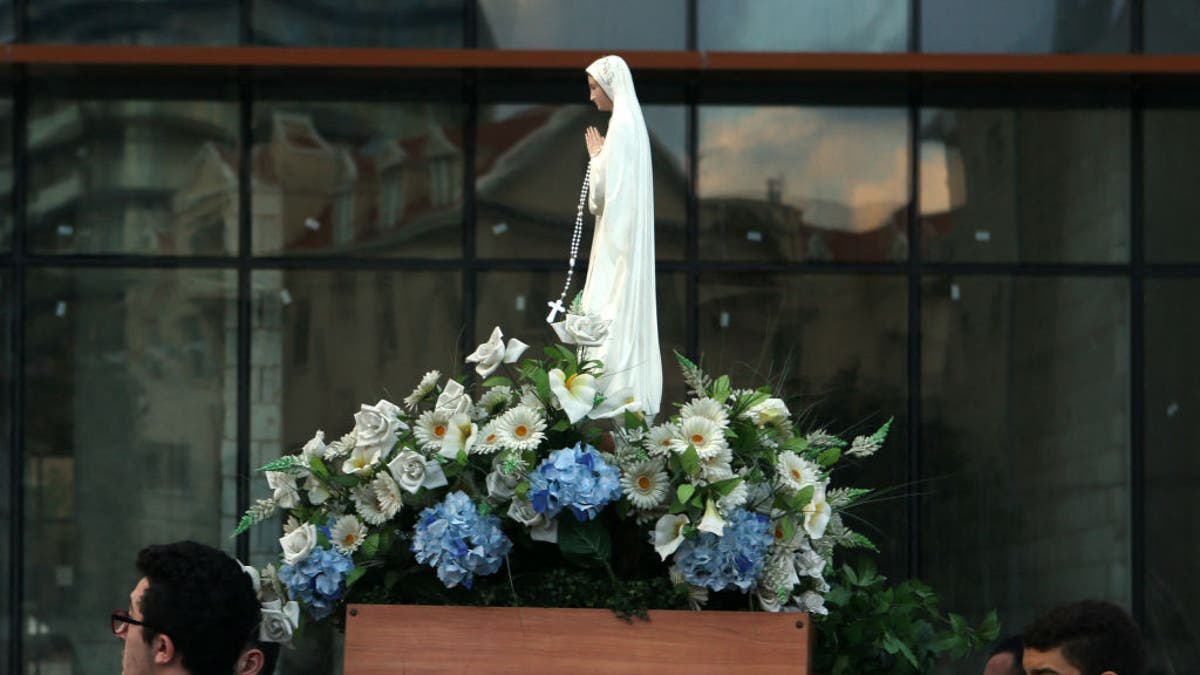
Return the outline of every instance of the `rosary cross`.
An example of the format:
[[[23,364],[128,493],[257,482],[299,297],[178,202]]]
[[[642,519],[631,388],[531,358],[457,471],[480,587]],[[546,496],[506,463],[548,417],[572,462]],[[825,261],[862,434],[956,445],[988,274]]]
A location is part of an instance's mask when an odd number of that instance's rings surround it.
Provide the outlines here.
[[[558,313],[564,313],[567,311],[562,304],[561,299],[551,302],[547,302],[547,304],[551,309],[551,310],[546,319],[547,323],[553,323],[555,320]]]

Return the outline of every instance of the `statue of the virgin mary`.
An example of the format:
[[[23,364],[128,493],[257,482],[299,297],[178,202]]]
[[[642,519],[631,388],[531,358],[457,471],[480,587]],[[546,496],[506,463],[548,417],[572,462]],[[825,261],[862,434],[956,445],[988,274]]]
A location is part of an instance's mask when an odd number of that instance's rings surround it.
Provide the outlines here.
[[[602,344],[589,350],[586,358],[599,360],[605,365],[601,384],[608,393],[629,391],[645,414],[652,418],[660,408],[662,388],[662,369],[657,324],[656,303],[653,184],[648,134],[628,66],[622,58],[610,54],[587,66],[590,97],[599,110],[612,112],[605,138],[594,128],[587,129],[585,139],[591,159],[588,206],[596,221],[581,304],[582,312],[610,321],[608,333]]]

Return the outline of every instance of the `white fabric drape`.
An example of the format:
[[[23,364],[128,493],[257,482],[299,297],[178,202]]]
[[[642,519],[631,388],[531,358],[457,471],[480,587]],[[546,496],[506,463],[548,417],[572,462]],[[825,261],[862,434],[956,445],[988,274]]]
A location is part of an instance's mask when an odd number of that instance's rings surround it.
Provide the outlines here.
[[[588,198],[589,210],[597,217],[582,300],[582,310],[612,321],[608,337],[601,346],[588,350],[587,357],[601,360],[606,367],[601,383],[610,394],[630,387],[648,417],[656,416],[662,400],[662,368],[657,325],[655,269],[653,182],[648,134],[628,66],[619,56],[604,56],[586,69],[613,102],[613,111],[601,152],[591,160],[591,186]]]

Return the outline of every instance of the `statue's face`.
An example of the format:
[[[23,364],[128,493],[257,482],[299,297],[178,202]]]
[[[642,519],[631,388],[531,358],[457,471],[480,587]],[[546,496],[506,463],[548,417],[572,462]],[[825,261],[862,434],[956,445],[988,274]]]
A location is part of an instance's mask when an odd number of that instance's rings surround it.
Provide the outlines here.
[[[613,108],[613,104],[601,86],[597,83],[595,79],[589,75],[588,77],[589,95],[589,100],[593,102],[599,111],[611,111]]]

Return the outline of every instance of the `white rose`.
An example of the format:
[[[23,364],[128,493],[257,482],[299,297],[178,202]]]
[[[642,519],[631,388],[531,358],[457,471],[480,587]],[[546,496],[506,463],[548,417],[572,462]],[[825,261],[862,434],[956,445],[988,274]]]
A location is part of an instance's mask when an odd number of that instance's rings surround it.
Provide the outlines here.
[[[317,529],[312,523],[306,523],[296,528],[279,540],[280,545],[283,552],[285,562],[290,565],[294,565],[306,559],[315,547],[317,542]]]
[[[367,449],[385,452],[391,449],[398,437],[398,433],[402,426],[398,418],[399,409],[393,404],[385,400],[380,400],[376,405],[370,406],[363,404],[359,412],[354,415],[355,425],[354,432],[356,443],[356,449]]]
[[[311,459],[323,457],[326,447],[324,440],[324,431],[318,430],[312,438],[302,448],[301,454],[305,459],[307,465],[311,465]]]
[[[786,422],[789,416],[789,412],[784,402],[778,398],[769,398],[749,409],[744,415],[753,421],[759,427]]]
[[[446,412],[451,416],[470,412],[471,405],[470,398],[464,392],[463,386],[458,381],[448,380],[435,405],[435,411]]]
[[[506,475],[498,468],[490,472],[486,478],[486,484],[489,496],[498,500],[502,501],[510,499],[515,492],[515,488],[519,481],[519,477]]]
[[[502,332],[499,327],[495,327],[488,341],[479,345],[475,351],[465,359],[467,363],[476,363],[476,372],[482,377],[488,377],[503,363],[515,363],[529,346],[515,338],[508,341],[507,346],[502,339]]]
[[[554,519],[547,519],[544,514],[534,511],[529,500],[523,499],[514,499],[510,504],[507,514],[512,519],[526,526],[530,532],[531,539],[553,543],[557,543],[557,530],[558,522]]]
[[[412,494],[416,494],[426,481],[426,461],[425,457],[409,449],[401,451],[387,466],[392,476],[402,489]]]
[[[581,346],[600,346],[608,335],[611,320],[606,320],[594,314],[568,314],[563,322],[551,324],[561,341],[565,344],[573,344]]]
[[[273,498],[279,507],[285,509],[296,508],[299,504],[299,493],[295,477],[285,472],[267,471],[266,475],[269,487],[273,490]]]
[[[294,631],[299,625],[299,605],[294,601],[290,601],[284,604],[277,600],[262,603],[259,640],[265,642],[285,643],[290,642]]]

